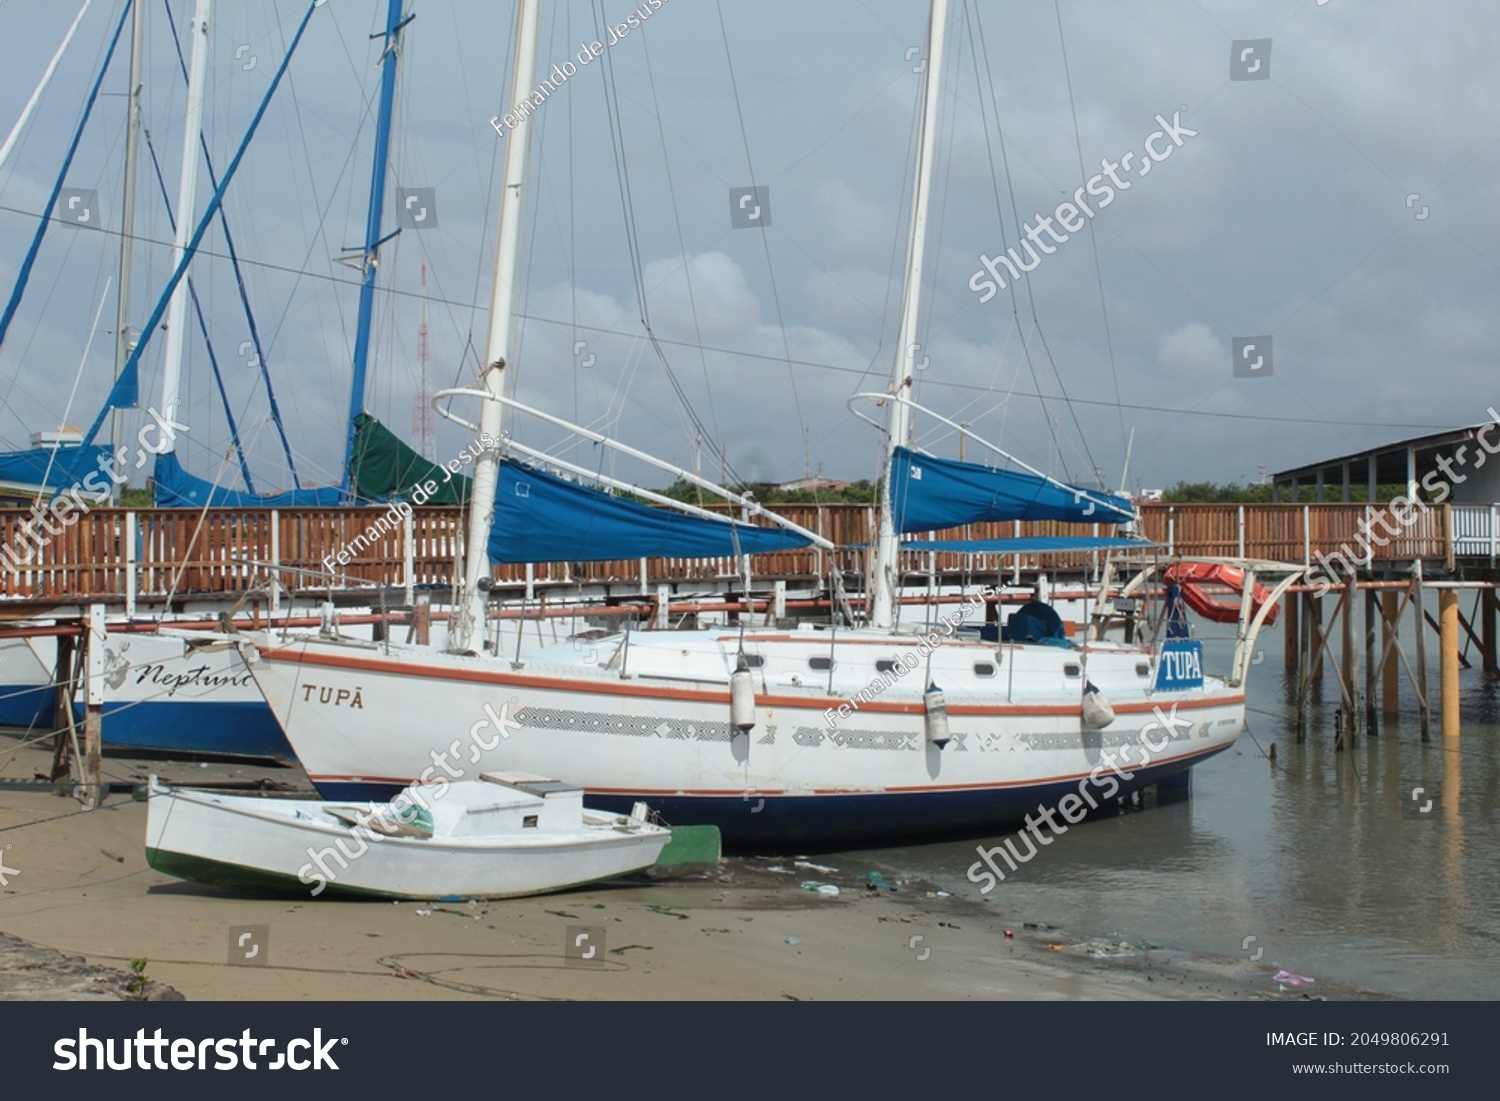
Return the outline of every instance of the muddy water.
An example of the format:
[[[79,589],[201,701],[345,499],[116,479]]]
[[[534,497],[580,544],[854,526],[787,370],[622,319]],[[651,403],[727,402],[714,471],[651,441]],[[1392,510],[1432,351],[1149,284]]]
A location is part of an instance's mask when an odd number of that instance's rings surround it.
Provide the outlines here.
[[[1404,683],[1400,717],[1385,721],[1377,738],[1361,734],[1353,751],[1335,754],[1332,729],[1339,698],[1335,677],[1327,675],[1303,745],[1295,739],[1295,688],[1282,668],[1281,633],[1272,629],[1264,638],[1265,660],[1253,669],[1249,687],[1250,731],[1229,751],[1195,769],[1190,799],[1076,824],[990,892],[986,900],[1010,921],[1043,921],[1075,933],[1122,938],[1274,964],[1301,975],[1336,979],[1405,997],[1491,999],[1500,996],[1500,683],[1477,668],[1462,673],[1463,734],[1456,744],[1442,742],[1438,714],[1435,646],[1431,648],[1432,742],[1421,743],[1414,697]],[[977,857],[972,841],[841,855],[933,881],[956,894],[982,897],[964,873]],[[1210,670],[1225,668],[1228,649],[1223,641],[1208,643]]]

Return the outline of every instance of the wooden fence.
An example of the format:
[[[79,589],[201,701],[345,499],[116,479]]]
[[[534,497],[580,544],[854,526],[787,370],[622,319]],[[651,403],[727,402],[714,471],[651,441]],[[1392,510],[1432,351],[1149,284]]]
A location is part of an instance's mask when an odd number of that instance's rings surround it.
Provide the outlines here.
[[[231,594],[264,580],[265,566],[282,567],[281,582],[291,588],[313,590],[328,584],[317,577],[331,560],[344,588],[373,584],[407,589],[448,587],[462,542],[464,515],[457,507],[423,507],[393,524],[387,508],[353,508],[197,511],[98,509],[72,515],[70,525],[53,520],[54,532],[25,527],[29,514],[18,509],[0,509],[0,596],[48,600],[160,598],[168,594]],[[1497,558],[1497,505],[1446,505],[1396,516],[1383,505],[1342,504],[1170,505],[1142,504],[1142,534],[1174,554],[1267,558],[1309,564],[1320,555],[1388,562]],[[874,532],[875,509],[858,505],[791,505],[777,510],[789,520],[828,536],[840,549],[830,552],[811,547],[757,556],[752,565],[756,579],[822,579],[833,570],[858,571]],[[659,582],[729,582],[737,573],[734,559],[669,559],[497,566],[494,579],[501,584],[631,586],[644,593]],[[1112,535],[1112,528],[1029,522],[974,524],[930,535],[935,539],[994,539],[1071,534]],[[907,551],[901,565],[912,575],[996,568],[993,558],[946,552]],[[1092,552],[1044,556],[1048,570],[1088,569],[1096,560]],[[1005,567],[1035,568],[1044,560],[1033,554],[1005,557]]]

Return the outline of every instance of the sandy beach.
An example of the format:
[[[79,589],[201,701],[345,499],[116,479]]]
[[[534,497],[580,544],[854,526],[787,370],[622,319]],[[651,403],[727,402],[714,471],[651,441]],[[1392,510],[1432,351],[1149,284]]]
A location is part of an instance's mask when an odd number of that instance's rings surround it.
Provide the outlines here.
[[[789,1000],[1347,999],[1377,997],[1319,976],[1315,984],[1291,987],[1272,981],[1273,969],[1249,961],[1217,959],[1109,938],[1103,931],[1051,929],[1007,911],[1004,897],[982,900],[939,895],[930,883],[901,882],[897,891],[867,887],[871,866],[784,857],[735,856],[697,878],[653,882],[642,877],[550,896],[497,902],[380,903],[248,896],[174,880],[149,869],[143,856],[146,804],[120,791],[91,813],[47,788],[20,787],[50,765],[50,749],[4,737],[0,749],[0,843],[7,882],[0,890],[0,932],[27,942],[0,952],[0,999],[70,997],[92,982],[104,997],[130,996],[86,968],[107,969],[123,981],[130,960],[145,958],[145,978],[192,1000],[742,999]],[[253,782],[262,778],[305,787],[297,771],[111,758],[104,771],[116,783],[138,781],[154,770],[175,783]],[[600,949],[590,962],[566,959],[564,945],[583,930]],[[838,886],[837,896],[803,888],[814,883]]]

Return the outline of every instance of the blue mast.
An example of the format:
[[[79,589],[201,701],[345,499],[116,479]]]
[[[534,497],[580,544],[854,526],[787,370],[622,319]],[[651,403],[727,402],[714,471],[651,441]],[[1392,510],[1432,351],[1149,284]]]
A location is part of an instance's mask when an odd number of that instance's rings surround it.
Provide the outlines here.
[[[351,494],[352,471],[355,439],[355,420],[363,410],[379,246],[387,239],[380,236],[400,33],[410,19],[401,17],[404,0],[389,0],[386,30],[382,34],[373,36],[385,38],[382,76],[365,240],[362,251],[363,278],[360,293],[341,495],[346,502]]]

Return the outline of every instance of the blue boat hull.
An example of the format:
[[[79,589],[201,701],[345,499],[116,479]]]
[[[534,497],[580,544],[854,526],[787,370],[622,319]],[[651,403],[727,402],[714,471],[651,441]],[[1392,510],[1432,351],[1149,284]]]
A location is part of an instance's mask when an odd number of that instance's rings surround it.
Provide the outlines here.
[[[264,702],[167,700],[106,702],[103,708],[102,732],[104,749],[129,752],[262,759],[295,765],[297,759],[269,707]],[[50,728],[55,696],[55,689],[0,685],[0,726]],[[75,721],[83,722],[83,705],[74,704]]]
[[[19,685],[0,685],[0,726],[29,728],[34,727],[49,727],[55,704],[55,690],[49,686]]]
[[[107,749],[203,756],[267,759],[294,765],[297,759],[268,705],[263,702],[164,701],[108,703],[103,707],[102,739]],[[81,721],[82,708],[75,705],[75,713]]]
[[[953,791],[785,796],[664,796],[657,794],[598,794],[585,790],[588,807],[628,814],[634,802],[643,801],[669,825],[713,825],[719,828],[726,844],[735,848],[793,848],[800,852],[887,843],[905,843],[917,836],[927,839],[988,836],[1021,822],[1042,807],[1053,807],[1066,795],[1080,793],[1079,781]],[[1089,785],[1102,804],[1138,790],[1182,774],[1223,749],[1138,770],[1113,793],[1098,785]],[[389,801],[402,787],[389,783],[336,782],[315,784],[323,798],[339,802]]]

